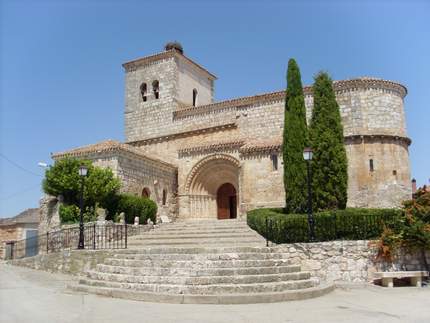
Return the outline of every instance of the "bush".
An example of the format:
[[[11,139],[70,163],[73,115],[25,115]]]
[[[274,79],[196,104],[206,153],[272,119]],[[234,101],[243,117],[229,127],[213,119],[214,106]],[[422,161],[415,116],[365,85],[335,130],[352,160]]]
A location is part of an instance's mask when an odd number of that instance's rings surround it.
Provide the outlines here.
[[[315,224],[315,241],[348,240],[354,240],[373,239],[379,237],[384,229],[384,225],[397,226],[401,219],[402,210],[390,209],[371,209],[350,208],[343,210],[327,211],[314,214]],[[283,209],[257,209],[248,212],[247,219],[249,226],[263,236],[276,243],[286,243],[309,242],[309,230],[307,214],[285,214]]]
[[[60,220],[62,224],[69,224],[79,222],[80,208],[75,205],[60,205],[59,212]]]
[[[59,213],[61,224],[69,224],[78,223],[80,219],[80,209],[78,206],[74,205],[60,205],[59,212]],[[94,208],[90,207],[86,207],[83,214],[84,222],[87,222],[96,221],[97,217]]]
[[[139,217],[139,224],[146,224],[148,219],[150,219],[155,223],[156,219],[157,207],[156,203],[148,198],[140,197],[132,195],[126,194],[119,195],[115,214],[118,213],[125,212],[125,219],[126,223],[134,223],[134,217],[137,216]]]

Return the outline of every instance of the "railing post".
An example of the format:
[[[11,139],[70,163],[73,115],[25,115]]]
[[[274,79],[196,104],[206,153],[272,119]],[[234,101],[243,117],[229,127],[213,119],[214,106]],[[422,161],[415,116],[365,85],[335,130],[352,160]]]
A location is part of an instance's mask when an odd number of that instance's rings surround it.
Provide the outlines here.
[[[127,249],[127,224],[126,223],[124,224],[125,228],[125,249]]]
[[[49,253],[49,231],[47,231],[46,234],[46,252]]]
[[[93,248],[95,251],[96,247],[96,225],[97,224],[93,223]]]

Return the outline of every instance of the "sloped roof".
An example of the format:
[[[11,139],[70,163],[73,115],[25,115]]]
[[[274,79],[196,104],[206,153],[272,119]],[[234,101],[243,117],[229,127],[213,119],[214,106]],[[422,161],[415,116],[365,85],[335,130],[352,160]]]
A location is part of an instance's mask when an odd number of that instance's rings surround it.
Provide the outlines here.
[[[98,143],[79,147],[65,151],[61,152],[53,153],[52,156],[53,160],[60,159],[66,157],[84,157],[89,154],[93,153],[110,152],[128,152],[140,157],[159,163],[172,168],[176,168],[176,166],[153,157],[149,157],[138,148],[132,146],[128,144],[121,143],[117,141],[109,139]]]
[[[132,68],[151,63],[160,60],[169,58],[176,57],[183,59],[205,73],[210,79],[216,80],[217,77],[199,64],[195,62],[177,50],[173,49],[161,52],[151,55],[140,58],[127,62],[122,65],[127,72]]]
[[[39,208],[29,208],[15,216],[16,217],[0,219],[0,225],[24,224],[35,223],[39,223]]]

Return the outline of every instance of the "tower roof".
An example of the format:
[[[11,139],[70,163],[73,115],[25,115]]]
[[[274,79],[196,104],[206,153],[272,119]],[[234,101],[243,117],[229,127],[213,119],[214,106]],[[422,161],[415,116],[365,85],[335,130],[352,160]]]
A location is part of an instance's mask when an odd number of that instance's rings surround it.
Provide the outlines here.
[[[196,67],[207,75],[209,79],[216,80],[217,77],[199,64],[194,61],[183,54],[183,47],[177,42],[172,43],[168,43],[165,47],[165,51],[126,62],[122,65],[126,71],[129,71],[140,66],[164,59],[175,57],[185,61]]]

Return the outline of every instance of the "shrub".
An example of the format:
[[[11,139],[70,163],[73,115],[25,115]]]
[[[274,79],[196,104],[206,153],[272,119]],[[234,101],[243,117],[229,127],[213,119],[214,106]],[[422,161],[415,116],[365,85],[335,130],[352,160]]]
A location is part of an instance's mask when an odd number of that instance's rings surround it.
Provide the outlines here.
[[[61,224],[69,224],[78,223],[80,219],[80,209],[78,206],[74,205],[60,205],[59,212],[59,213]],[[84,211],[83,218],[84,222],[87,222],[96,221],[97,217],[94,208],[90,207],[86,207]]]
[[[60,220],[62,224],[69,224],[79,222],[80,208],[75,205],[60,205],[59,212]]]
[[[118,200],[118,202],[115,213],[125,212],[125,219],[126,223],[134,223],[134,217],[137,216],[139,217],[139,224],[146,224],[148,219],[151,219],[155,223],[156,219],[157,207],[156,203],[148,198],[142,197],[126,194],[120,194]]]
[[[349,208],[344,210],[326,211],[314,214],[315,224],[315,235],[316,241],[347,240],[354,240],[371,239],[379,237],[383,231],[385,224],[396,225],[400,222],[402,211],[393,209],[361,209]],[[257,209],[248,212],[247,219],[249,226],[263,236],[276,243],[286,243],[309,242],[309,230],[307,214],[285,214],[283,209]]]

